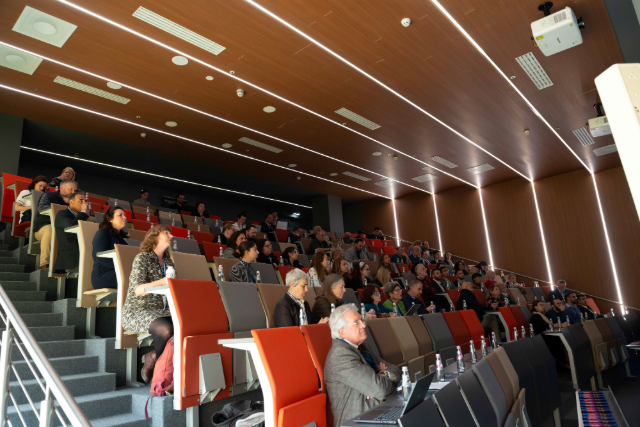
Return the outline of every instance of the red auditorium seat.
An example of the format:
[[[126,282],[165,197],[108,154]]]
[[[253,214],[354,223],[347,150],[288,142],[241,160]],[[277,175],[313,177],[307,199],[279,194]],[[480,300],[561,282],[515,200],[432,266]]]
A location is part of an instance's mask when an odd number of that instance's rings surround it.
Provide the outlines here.
[[[278,241],[282,243],[286,243],[288,237],[289,231],[287,230],[276,229],[275,231]]]
[[[140,220],[143,221],[147,221],[147,214],[145,213],[138,212],[134,212],[134,219]],[[149,219],[148,223],[149,222],[156,224],[160,223],[159,222],[158,218],[156,215],[150,214],[148,215]]]
[[[362,297],[364,289],[357,289],[357,290],[360,300],[362,300]]]
[[[597,314],[601,314],[600,310],[593,299],[591,298],[587,298],[586,301],[588,306],[594,310]]]
[[[408,265],[404,263],[396,263],[396,267],[397,267],[400,274],[410,273],[410,269]]]
[[[372,239],[370,240],[373,246],[382,247],[383,247],[383,244],[381,240],[376,239]]]
[[[176,237],[187,238],[188,238],[188,230],[186,229],[173,226],[167,225],[171,230],[171,234]]]
[[[473,310],[463,310],[459,312],[469,332],[471,339],[473,339],[476,350],[480,350],[481,341],[485,336],[484,329],[481,324],[475,311]],[[485,337],[485,344],[489,344]]]
[[[456,289],[447,289],[447,292],[455,308],[457,309],[457,304],[459,299],[460,293],[460,291]]]
[[[123,209],[123,213],[124,212],[127,219],[127,221],[131,221],[135,218],[132,215],[131,211],[126,209]],[[146,222],[146,217],[145,220]]]
[[[234,221],[223,221],[224,226],[225,225],[229,224],[233,224],[236,222]]]
[[[461,347],[463,354],[469,353],[470,349],[470,335],[466,325],[462,317],[458,311],[446,312],[442,313],[445,320],[454,339],[455,345]]]
[[[273,255],[278,261],[279,262],[281,255],[281,253],[277,251],[273,251]]]
[[[134,230],[145,231],[145,232],[149,230],[154,224],[145,221],[133,219],[129,221],[133,226]]]
[[[513,305],[509,306],[510,311],[511,310],[514,317],[519,326],[518,327],[519,336],[521,333],[521,329],[524,325],[527,336],[529,336],[530,330],[529,325],[527,322],[525,317],[520,308],[520,306],[516,305]]]
[[[369,249],[370,252],[373,253],[377,254],[381,256],[383,253],[383,248],[378,246],[370,246]]]
[[[259,226],[260,224],[260,222],[252,221],[251,224],[254,225]],[[217,217],[213,217],[212,215],[212,219],[220,219]]]
[[[191,216],[191,212],[189,211],[182,211],[181,209],[180,214],[183,215],[187,215]]]
[[[519,326],[517,321],[513,314],[513,313],[509,307],[499,307],[499,310],[507,325],[509,329],[508,333],[509,341],[513,341],[514,337],[513,330],[515,326],[519,331]]]
[[[551,290],[551,286],[542,286],[540,287],[543,291],[547,302],[551,302],[549,300],[549,295]]]
[[[326,394],[327,390],[324,378],[324,365],[329,351],[332,345],[331,331],[328,324],[307,325],[300,326],[316,369],[321,385],[322,392]],[[327,395],[327,426],[333,426],[333,418],[329,400]]]
[[[370,239],[366,238],[364,240],[366,246],[369,247],[373,246],[373,245]]]
[[[426,266],[429,271],[433,270],[437,268],[437,264],[429,264]]]
[[[92,203],[92,207],[94,211],[95,210],[101,206],[103,206],[107,205],[107,203],[105,199],[96,197],[94,196],[89,196],[88,202]]]
[[[219,244],[215,243],[210,243],[205,241],[201,243],[203,247],[207,261],[213,262],[215,257],[220,257],[220,248],[223,252],[226,248],[226,245]],[[195,233],[198,232],[194,232],[194,237],[196,236]],[[197,233],[200,234],[207,234],[205,233]]]
[[[15,193],[13,189],[8,189],[7,187],[12,184],[16,181],[21,181],[25,182],[29,184],[32,182],[32,179],[6,173],[2,172],[2,185],[3,187],[2,200],[1,221],[4,222],[11,223],[13,219],[12,215],[13,209],[13,205],[15,201]]]
[[[199,243],[197,244],[202,244],[206,242],[211,243],[213,243],[213,241],[215,237],[213,234],[204,232],[200,232],[192,230],[191,231],[193,238]]]
[[[220,219],[219,216],[211,215],[210,214],[210,218],[215,220],[219,220]]]
[[[383,252],[391,256],[395,254],[396,252],[394,247],[390,246],[383,246]]]
[[[394,247],[394,241],[392,240],[382,240],[383,246],[387,246]],[[395,249],[394,250],[395,252]]]
[[[474,289],[473,291],[478,301],[481,305],[486,306],[486,299],[482,291],[478,289]]]
[[[278,266],[278,270],[282,279],[283,284],[286,284],[286,275],[292,270],[296,269],[296,267]]]

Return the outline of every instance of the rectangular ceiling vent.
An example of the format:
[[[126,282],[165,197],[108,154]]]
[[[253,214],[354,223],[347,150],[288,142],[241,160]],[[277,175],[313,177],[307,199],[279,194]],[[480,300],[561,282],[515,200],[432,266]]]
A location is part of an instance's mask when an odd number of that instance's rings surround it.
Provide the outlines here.
[[[520,65],[531,79],[538,89],[540,90],[553,85],[553,84],[546,72],[531,51],[526,54],[519,57],[515,58]]]
[[[371,179],[351,172],[343,172],[343,174],[363,181],[370,181]]]
[[[125,98],[97,88],[84,84],[65,78],[58,76],[54,80],[54,82],[75,89],[97,96],[126,105],[130,102],[130,99]]]
[[[217,55],[226,49],[226,48],[202,36],[143,7],[139,7],[134,13],[133,16],[170,34],[190,43],[215,55]]]
[[[579,128],[573,131],[574,134],[583,146],[587,146],[595,143],[594,142],[594,141],[589,133],[584,127]]]
[[[275,153],[279,153],[283,151],[283,150],[254,140],[246,137],[243,137],[238,140],[240,141],[253,146]]]
[[[437,156],[432,156],[430,159],[435,162],[439,163],[445,166],[450,168],[454,168],[458,167],[458,165],[441,157],[436,155]]]
[[[600,156],[612,153],[617,152],[617,146],[614,144],[612,144],[607,146],[592,150],[596,156]]]
[[[393,181],[389,179],[386,179],[376,183],[374,184],[383,187],[389,187],[393,185]]]
[[[421,183],[433,180],[437,178],[435,175],[427,173],[416,177],[414,177],[411,179]]]
[[[379,129],[381,126],[353,112],[345,108],[342,108],[334,112],[340,115],[361,125],[371,130]]]
[[[489,164],[484,164],[476,166],[466,169],[470,172],[476,174],[482,173],[490,170],[495,169],[494,167]]]
[[[41,41],[58,47],[62,47],[74,32],[77,28],[77,26],[54,16],[28,6],[26,6],[16,22],[12,30]]]

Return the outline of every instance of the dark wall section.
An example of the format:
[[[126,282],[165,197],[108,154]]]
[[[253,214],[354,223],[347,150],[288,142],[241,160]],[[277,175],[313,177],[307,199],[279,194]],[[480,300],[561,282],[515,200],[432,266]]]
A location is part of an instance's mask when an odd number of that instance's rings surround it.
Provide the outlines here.
[[[343,203],[343,212],[344,230],[351,232],[357,232],[358,230],[363,228],[362,222],[361,205],[358,203],[348,205]]]
[[[9,173],[14,175],[18,173],[18,166],[20,155],[20,148],[22,136],[23,122],[23,118],[0,113],[0,172]]]

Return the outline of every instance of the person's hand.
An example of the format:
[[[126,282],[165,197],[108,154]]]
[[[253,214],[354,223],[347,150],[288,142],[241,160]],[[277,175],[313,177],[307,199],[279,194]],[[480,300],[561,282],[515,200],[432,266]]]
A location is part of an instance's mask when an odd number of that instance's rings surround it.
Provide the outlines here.
[[[329,322],[329,318],[327,317],[323,318],[317,323],[322,324],[327,323]]]
[[[380,371],[384,371],[388,369],[386,365],[382,361],[381,363],[380,361],[379,366]]]
[[[498,306],[498,303],[492,303],[491,306],[493,310],[496,310]]]
[[[81,209],[79,209],[83,212],[87,212],[88,210],[88,204],[86,199],[82,201]]]
[[[377,317],[374,309],[370,309],[366,314],[367,319],[376,319]]]
[[[428,313],[432,313],[432,306],[430,305],[429,304],[426,308],[426,309]],[[435,308],[434,306],[433,308]]]

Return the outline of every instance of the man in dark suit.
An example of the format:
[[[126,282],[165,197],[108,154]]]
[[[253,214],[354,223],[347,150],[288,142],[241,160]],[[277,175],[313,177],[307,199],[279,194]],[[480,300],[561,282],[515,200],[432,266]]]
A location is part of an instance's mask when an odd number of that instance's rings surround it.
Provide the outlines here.
[[[558,299],[562,301],[564,301],[564,295],[570,291],[566,290],[567,285],[565,280],[558,280],[557,285],[556,289],[555,289],[549,293],[549,302],[553,302],[554,299]]]
[[[384,240],[385,238],[380,228],[379,227],[375,227],[372,233],[368,234],[367,237],[367,238],[371,240],[373,239]]]
[[[289,232],[288,237],[288,242],[286,243],[295,243],[300,240],[300,237],[302,233],[302,231],[301,227],[296,227],[291,231]]]
[[[418,315],[430,313],[431,311],[431,306],[426,307],[422,300],[421,295],[423,286],[421,282],[417,280],[411,280],[408,285],[409,287],[407,292],[403,295],[402,300],[404,306],[407,311],[415,304],[419,305],[417,313]]]
[[[345,231],[344,236],[342,239],[342,243],[347,244],[353,244],[355,243],[355,239],[352,238],[350,232],[346,232]]]
[[[59,212],[56,217],[54,222],[58,244],[58,256],[54,268],[55,271],[67,271],[78,267],[79,261],[79,248],[77,235],[64,232],[65,228],[76,226],[79,221],[85,221],[89,219],[87,212],[87,204],[84,193],[73,193],[69,198],[69,208]]]
[[[265,233],[273,232],[275,229],[275,224],[273,216],[270,212],[265,218],[264,222],[260,224],[260,232]]]
[[[184,194],[182,193],[178,193],[176,197],[175,203],[170,206],[170,209],[176,209],[180,214],[182,211],[186,211],[191,212],[191,208],[187,206],[186,202],[186,198]]]
[[[601,318],[605,316],[600,315],[588,305],[586,299],[588,298],[583,294],[578,294],[577,297],[577,307],[583,315],[586,314],[588,320],[593,320],[597,318]]]
[[[495,314],[486,314],[485,311],[497,310],[497,304],[495,303],[490,307],[482,306],[478,301],[473,291],[473,285],[468,282],[463,282],[456,308],[458,311],[463,310],[465,306],[464,302],[466,302],[466,310],[474,310],[485,331],[490,330],[494,333],[498,342],[501,341],[498,322]]]
[[[316,238],[310,243],[309,250],[307,254],[311,256],[315,254],[317,249],[322,248],[327,249],[331,247],[325,239],[325,231],[321,229],[316,233]]]

